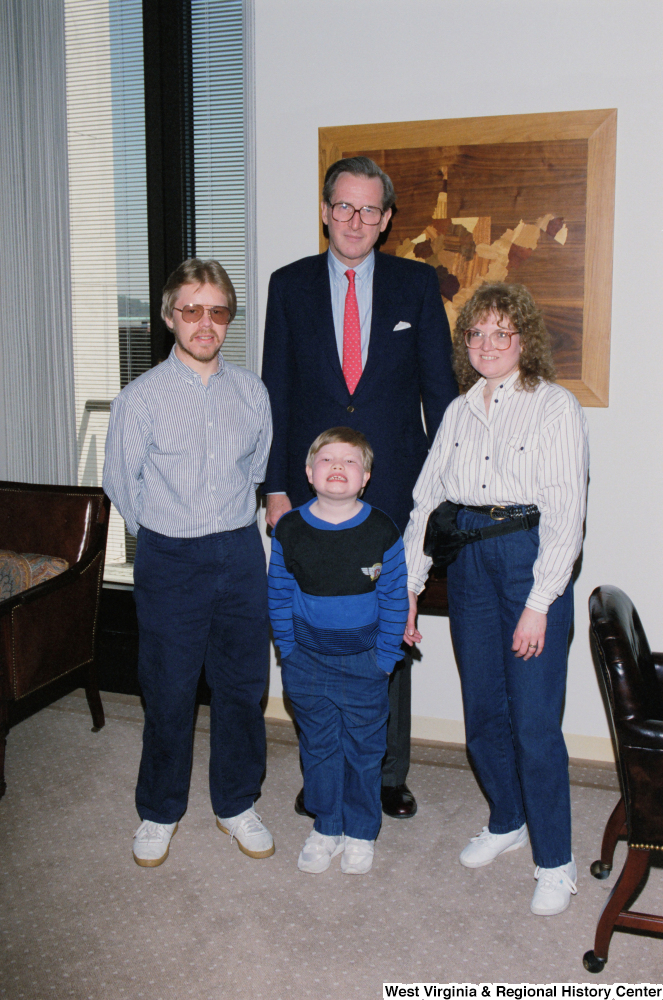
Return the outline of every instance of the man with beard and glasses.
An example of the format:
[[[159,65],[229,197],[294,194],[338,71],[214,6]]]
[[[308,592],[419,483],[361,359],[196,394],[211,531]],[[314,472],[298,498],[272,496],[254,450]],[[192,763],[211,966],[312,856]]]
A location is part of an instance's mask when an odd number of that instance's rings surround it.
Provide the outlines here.
[[[191,765],[195,696],[203,665],[211,691],[209,789],[218,827],[250,858],[265,858],[275,853],[273,840],[254,808],[265,766],[265,728],[260,703],[267,682],[269,650],[265,553],[256,523],[256,488],[264,478],[273,429],[267,392],[257,375],[223,360],[220,350],[236,310],[235,288],[219,262],[193,259],[182,263],[169,278],[163,290],[162,316],[176,339],[168,359],[127,385],[112,403],[103,480],[104,489],[137,539],[133,589],[139,625],[139,680],[145,703],[143,746],[135,799],[141,822],[132,842],[135,863],[153,868],[167,859],[171,840],[187,807]]]

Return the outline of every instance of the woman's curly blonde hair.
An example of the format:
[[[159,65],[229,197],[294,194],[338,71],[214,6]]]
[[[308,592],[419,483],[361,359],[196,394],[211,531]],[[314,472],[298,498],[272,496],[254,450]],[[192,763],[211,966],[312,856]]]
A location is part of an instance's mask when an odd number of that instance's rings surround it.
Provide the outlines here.
[[[541,378],[551,383],[557,377],[552,357],[550,339],[544,323],[542,314],[525,286],[500,282],[482,284],[459,312],[453,336],[453,366],[461,394],[465,393],[482,377],[471,365],[465,340],[465,332],[493,311],[499,319],[507,318],[519,335],[522,349],[519,360],[519,377],[515,387],[532,392]]]

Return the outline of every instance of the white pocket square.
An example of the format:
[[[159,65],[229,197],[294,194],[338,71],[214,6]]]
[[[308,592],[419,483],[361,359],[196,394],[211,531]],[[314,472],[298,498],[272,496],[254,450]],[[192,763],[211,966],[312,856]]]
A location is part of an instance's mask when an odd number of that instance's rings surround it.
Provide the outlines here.
[[[404,321],[399,321],[394,328],[393,332],[401,331],[406,329],[411,328],[411,323]]]

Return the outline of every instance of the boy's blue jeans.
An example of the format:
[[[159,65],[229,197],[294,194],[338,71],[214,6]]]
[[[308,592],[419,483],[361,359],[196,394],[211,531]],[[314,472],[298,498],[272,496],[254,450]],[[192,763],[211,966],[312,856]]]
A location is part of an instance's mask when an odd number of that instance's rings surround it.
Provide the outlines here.
[[[543,654],[525,661],[511,652],[512,637],[533,583],[532,568],[539,549],[539,530],[535,528],[466,545],[447,572],[450,624],[462,685],[467,747],[490,806],[489,832],[500,834],[515,830],[527,822],[535,864],[549,869],[571,861],[571,822],[568,756],[560,724],[566,684],[568,637],[573,614],[573,584],[549,607]],[[461,510],[456,521],[463,530],[494,524],[488,516]]]
[[[386,748],[386,730],[389,711],[388,692],[388,674],[378,666],[374,650],[348,655],[326,655],[298,645],[282,662],[282,677],[284,689],[292,704],[300,731],[300,748],[304,779],[305,806],[316,816],[314,829],[321,834],[333,836],[343,834],[354,838],[370,840],[377,838],[381,823],[381,767]]]
[[[136,791],[136,805],[140,818],[166,824],[177,822],[186,810],[191,769],[193,726],[197,686],[204,663],[207,682],[211,688],[209,784],[214,813],[229,818],[251,807],[258,795],[265,766],[265,725],[260,703],[268,678],[269,650],[265,553],[256,524],[197,538],[172,538],[141,528],[138,535],[134,574],[134,590],[139,626],[139,681],[146,705],[142,755]]]

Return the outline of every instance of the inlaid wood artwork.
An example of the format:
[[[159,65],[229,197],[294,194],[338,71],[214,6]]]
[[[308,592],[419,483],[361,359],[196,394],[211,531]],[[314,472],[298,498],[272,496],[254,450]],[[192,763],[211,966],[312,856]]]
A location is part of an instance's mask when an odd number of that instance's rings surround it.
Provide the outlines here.
[[[573,391],[584,405],[606,406],[608,402],[616,111],[585,112],[356,126],[320,130],[320,161],[321,179],[328,166],[341,156],[368,155],[392,177],[398,202],[381,251],[422,261],[436,270],[442,298],[453,330],[458,311],[482,282],[496,280],[526,284],[541,307],[552,341],[559,382]]]

